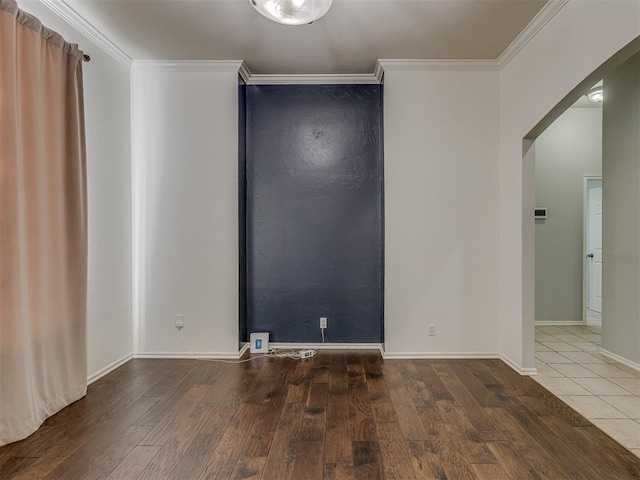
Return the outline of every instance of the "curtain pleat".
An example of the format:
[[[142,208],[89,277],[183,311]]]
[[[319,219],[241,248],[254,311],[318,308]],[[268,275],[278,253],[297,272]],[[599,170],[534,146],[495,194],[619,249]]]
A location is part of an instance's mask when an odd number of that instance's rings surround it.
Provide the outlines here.
[[[86,165],[82,73],[82,52],[28,14],[19,10],[14,0],[0,0],[0,445],[23,439],[38,429],[47,418],[86,394],[86,312],[87,260]]]

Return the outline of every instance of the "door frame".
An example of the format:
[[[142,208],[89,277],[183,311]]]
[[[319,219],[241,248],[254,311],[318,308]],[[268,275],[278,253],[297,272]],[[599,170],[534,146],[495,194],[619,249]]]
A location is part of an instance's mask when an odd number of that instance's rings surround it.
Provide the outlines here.
[[[589,291],[588,293],[587,272],[587,263],[586,259],[588,254],[587,250],[588,220],[588,182],[591,180],[598,180],[602,181],[602,175],[585,175],[583,177],[583,245],[582,252],[583,250],[582,261],[582,281],[583,285],[582,290],[583,294],[582,309],[582,321],[585,326],[587,323],[587,306]]]

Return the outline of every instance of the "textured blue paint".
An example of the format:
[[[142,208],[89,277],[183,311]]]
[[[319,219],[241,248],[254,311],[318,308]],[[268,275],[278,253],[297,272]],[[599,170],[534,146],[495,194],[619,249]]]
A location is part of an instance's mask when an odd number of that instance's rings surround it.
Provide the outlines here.
[[[248,332],[269,331],[274,342],[315,342],[320,340],[319,316],[328,316],[327,342],[382,342],[382,270],[383,266],[382,203],[382,91],[379,85],[350,85],[306,86],[247,86],[247,287]]]
[[[247,295],[246,252],[246,86],[243,80],[239,76],[238,99],[238,206],[239,230],[239,313],[238,324],[239,328],[238,332],[240,341],[246,341],[247,337]]]

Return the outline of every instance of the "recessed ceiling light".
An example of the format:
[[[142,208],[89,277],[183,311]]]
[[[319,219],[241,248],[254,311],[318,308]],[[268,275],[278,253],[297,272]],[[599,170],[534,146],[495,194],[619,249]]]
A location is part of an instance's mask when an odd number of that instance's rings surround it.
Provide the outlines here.
[[[603,101],[603,87],[601,86],[596,86],[592,88],[586,94],[590,101],[594,102],[595,103],[599,103]]]
[[[286,25],[301,25],[311,23],[325,15],[331,6],[333,0],[250,0],[250,2],[257,11],[270,20]]]

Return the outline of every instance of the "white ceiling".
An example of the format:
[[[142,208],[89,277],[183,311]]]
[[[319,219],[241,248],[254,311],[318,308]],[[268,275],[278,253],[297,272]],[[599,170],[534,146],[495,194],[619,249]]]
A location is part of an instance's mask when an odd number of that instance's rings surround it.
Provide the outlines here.
[[[331,9],[324,17],[310,25],[296,27],[279,25],[258,14],[247,0],[66,0],[66,3],[133,59],[178,60],[245,60],[253,73],[286,74],[301,74],[372,73],[377,59],[496,59],[525,27],[545,4],[547,0],[335,0]]]

